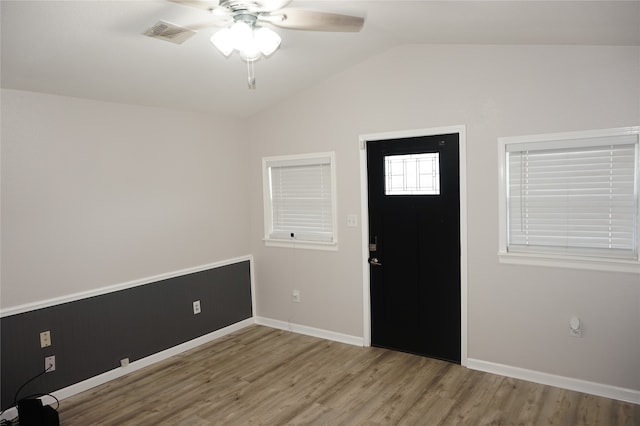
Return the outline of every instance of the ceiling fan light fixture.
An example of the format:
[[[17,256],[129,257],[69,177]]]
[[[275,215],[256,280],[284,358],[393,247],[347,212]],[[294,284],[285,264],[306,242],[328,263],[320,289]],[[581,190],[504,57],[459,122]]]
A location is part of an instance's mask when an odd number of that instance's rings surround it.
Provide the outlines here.
[[[253,61],[260,59],[262,53],[256,40],[252,38],[252,40],[244,45],[243,49],[239,51],[241,59],[242,59],[248,62]]]
[[[234,49],[235,44],[231,32],[229,28],[225,28],[218,31],[211,37],[211,41],[216,48],[226,57],[230,56]]]
[[[239,51],[243,51],[247,48],[250,48],[250,45],[253,41],[253,30],[251,26],[245,22],[241,21],[236,21],[229,29],[234,44],[234,48]]]
[[[243,21],[237,21],[231,27],[222,29],[218,31],[211,37],[211,41],[217,49],[227,57],[231,55],[234,50],[238,51],[242,59],[246,61],[257,61],[262,55],[269,56],[277,50],[281,43],[281,38],[277,33],[270,29],[262,27],[258,27],[252,28],[252,26]]]
[[[281,43],[281,37],[277,33],[272,30],[268,28],[261,27],[254,30],[254,39],[256,43],[263,55],[269,56],[277,50]]]
[[[217,18],[215,23],[196,26],[199,28],[222,24],[231,25],[212,34],[211,41],[224,56],[229,57],[234,51],[238,51],[240,58],[246,62],[248,71],[248,84],[250,89],[255,89],[254,63],[263,56],[267,57],[273,54],[281,45],[281,37],[271,29],[261,27],[257,24],[262,23],[282,29],[326,31],[333,32],[359,32],[363,27],[365,18],[355,16],[285,7],[293,0],[169,0],[176,3],[207,10]],[[172,31],[164,37],[167,41],[175,41],[170,36],[176,31]],[[187,28],[180,28],[180,34],[195,30]],[[161,33],[168,24],[161,21]],[[156,31],[153,27],[150,31],[157,37]]]

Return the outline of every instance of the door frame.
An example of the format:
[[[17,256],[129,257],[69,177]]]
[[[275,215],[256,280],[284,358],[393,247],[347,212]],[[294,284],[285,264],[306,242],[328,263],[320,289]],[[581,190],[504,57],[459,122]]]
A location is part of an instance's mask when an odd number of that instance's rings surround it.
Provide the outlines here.
[[[363,271],[363,342],[365,346],[371,346],[371,321],[370,266],[367,260],[369,256],[369,223],[368,200],[368,180],[366,144],[370,141],[389,140],[405,138],[457,133],[459,138],[459,171],[460,193],[460,241],[461,247],[460,268],[461,328],[461,366],[467,366],[467,180],[466,157],[466,125],[455,125],[443,127],[397,131],[359,135],[360,166],[361,202],[362,265]]]

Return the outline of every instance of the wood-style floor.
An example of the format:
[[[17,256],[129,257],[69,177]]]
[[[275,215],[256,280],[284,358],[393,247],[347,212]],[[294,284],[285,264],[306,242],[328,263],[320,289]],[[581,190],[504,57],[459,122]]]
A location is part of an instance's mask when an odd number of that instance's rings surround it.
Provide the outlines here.
[[[61,425],[274,425],[297,424],[326,425],[569,425],[640,425],[640,406],[472,370],[450,363],[378,348],[362,348],[259,326],[250,327],[62,401],[59,409]]]

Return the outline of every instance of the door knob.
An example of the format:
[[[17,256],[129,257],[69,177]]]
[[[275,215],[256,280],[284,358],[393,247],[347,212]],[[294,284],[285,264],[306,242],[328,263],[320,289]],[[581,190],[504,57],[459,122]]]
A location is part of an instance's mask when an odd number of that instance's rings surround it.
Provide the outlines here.
[[[369,258],[369,261],[368,259],[369,264],[376,266],[382,266],[382,263],[379,262],[378,258],[374,257],[373,258]]]

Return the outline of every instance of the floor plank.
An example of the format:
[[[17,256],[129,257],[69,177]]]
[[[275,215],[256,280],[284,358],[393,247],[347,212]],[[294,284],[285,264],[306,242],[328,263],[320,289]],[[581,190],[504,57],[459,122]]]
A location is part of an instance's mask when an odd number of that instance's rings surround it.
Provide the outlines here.
[[[59,410],[62,425],[395,425],[640,425],[640,406],[467,369],[451,363],[378,348],[362,348],[259,326],[252,326],[62,401]]]

